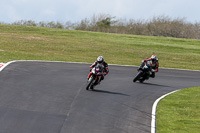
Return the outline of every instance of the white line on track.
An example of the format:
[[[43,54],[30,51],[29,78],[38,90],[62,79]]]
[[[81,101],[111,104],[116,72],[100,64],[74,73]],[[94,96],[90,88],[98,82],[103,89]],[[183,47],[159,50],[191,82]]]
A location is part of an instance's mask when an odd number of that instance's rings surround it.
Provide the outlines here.
[[[151,133],[156,133],[156,108],[159,101],[168,95],[169,95],[179,90],[175,90],[175,91],[169,93],[162,96],[155,101],[152,108],[152,113],[151,128]],[[17,62],[29,61],[30,62],[52,62],[65,63],[84,64],[92,64],[92,63],[76,62],[72,62],[56,61],[48,61],[32,60],[19,60],[14,61],[11,61],[7,63],[6,63],[0,68],[0,72],[1,71],[7,66],[12,63]],[[200,71],[196,70],[191,70],[181,69],[165,68],[160,68],[163,69],[175,70],[188,71],[196,71],[200,72]],[[110,64],[108,65],[117,66],[132,67],[137,67],[139,66],[124,65]]]
[[[151,128],[151,133],[156,133],[156,108],[159,101],[165,97],[179,90],[175,90],[175,91],[168,93],[162,96],[155,101],[152,108],[152,115]]]
[[[14,62],[21,62],[25,61],[30,62],[52,62],[65,63],[80,64],[92,64],[92,63],[78,62],[73,62],[59,61],[49,61],[35,60],[14,60],[16,61],[12,61],[5,63],[6,64],[2,67],[4,68],[8,65]],[[188,71],[195,71],[200,72],[200,70],[195,70],[181,69],[170,68],[166,68],[158,67],[161,69],[173,70]],[[124,65],[112,64],[108,64],[111,66],[115,66],[130,67],[137,67],[139,66],[129,65]],[[0,70],[1,72],[1,67]]]
[[[16,61],[10,61],[12,62],[5,63],[0,69],[1,72],[5,67],[14,62]]]

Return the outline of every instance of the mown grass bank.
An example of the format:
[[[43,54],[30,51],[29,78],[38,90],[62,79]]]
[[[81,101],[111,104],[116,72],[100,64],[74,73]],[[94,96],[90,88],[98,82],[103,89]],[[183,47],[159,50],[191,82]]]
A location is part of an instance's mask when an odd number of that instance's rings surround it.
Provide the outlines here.
[[[0,62],[6,62],[16,60],[36,60],[59,61],[84,62],[91,63],[100,55],[104,56],[107,63],[109,64],[132,65],[140,65],[142,59],[149,57],[153,54],[157,55],[160,63],[160,67],[173,68],[197,70],[200,70],[200,40],[183,39],[160,37],[137,36],[131,35],[112,34],[89,32],[70,30],[53,29],[47,28],[36,27],[16,26],[0,25]],[[199,117],[199,115],[195,115],[192,117],[188,117],[183,115],[173,124],[164,125],[165,121],[169,121],[168,117],[178,113],[178,112],[187,113],[187,109],[191,110],[191,109],[186,106],[181,105],[188,105],[188,101],[193,98],[194,95],[200,93],[200,88],[197,88],[194,93],[190,90],[187,92],[189,97],[187,100],[181,101],[182,95],[179,95],[171,101],[167,101],[164,106],[160,106],[157,110],[157,114],[158,126],[157,125],[158,132],[164,133],[164,132],[168,133],[172,132],[176,133],[180,131],[181,132],[184,126],[190,126],[189,124],[183,124],[184,122],[189,123],[195,123],[191,126],[196,128],[190,132],[194,132],[199,131],[199,127],[195,125],[200,123],[195,117]],[[198,102],[196,113],[199,114],[199,96],[198,97],[192,104],[194,108]],[[172,112],[163,112],[166,105],[169,105]],[[172,105],[177,105],[178,109],[171,109]],[[191,130],[186,127],[185,132]],[[164,114],[169,115],[161,118]],[[166,128],[165,126],[172,128],[170,129]],[[181,102],[180,105],[176,102]],[[178,118],[180,116],[173,116]]]
[[[200,40],[183,39],[160,37],[139,36],[129,35],[113,34],[101,33],[89,32],[70,30],[54,29],[37,27],[19,26],[5,25],[0,25],[0,62],[6,62],[14,60],[39,60],[58,61],[62,61],[85,62],[92,63],[99,55],[103,55],[106,61],[110,64],[133,65],[140,65],[142,59],[149,57],[153,54],[155,54],[158,56],[160,63],[160,67],[200,70]]]
[[[158,105],[157,110],[157,133],[199,133],[200,131],[200,87],[194,87],[192,88],[184,89],[174,93],[161,100]]]

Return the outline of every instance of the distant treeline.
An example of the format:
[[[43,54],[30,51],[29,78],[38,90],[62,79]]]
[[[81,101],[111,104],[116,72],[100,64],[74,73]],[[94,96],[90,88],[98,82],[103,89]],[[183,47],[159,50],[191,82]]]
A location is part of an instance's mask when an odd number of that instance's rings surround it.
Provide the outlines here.
[[[56,22],[50,21],[52,22],[42,22],[36,23],[35,21],[29,20],[23,20],[17,21],[11,24],[12,25],[16,25],[35,26],[39,27],[58,28],[62,29],[79,30],[87,31],[102,32],[110,33],[129,34],[137,35],[154,36],[174,37],[178,38],[199,39],[200,39],[200,24],[199,22],[193,23],[187,22],[185,18],[177,18],[173,19],[169,17],[164,15],[155,17],[149,20],[136,20],[132,19],[128,20],[124,19],[116,19],[116,18],[106,14],[101,14],[99,15],[94,15],[90,18],[86,18],[80,21],[80,22],[73,23],[70,21],[65,22],[67,23]],[[4,24],[3,22],[0,23]]]

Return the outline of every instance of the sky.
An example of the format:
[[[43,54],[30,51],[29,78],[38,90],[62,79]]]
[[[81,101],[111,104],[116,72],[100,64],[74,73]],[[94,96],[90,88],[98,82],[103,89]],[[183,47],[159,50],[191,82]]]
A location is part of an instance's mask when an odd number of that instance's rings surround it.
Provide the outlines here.
[[[79,22],[83,19],[88,18],[92,18],[93,15],[105,14],[109,14],[109,15],[118,19],[124,19],[128,20],[130,19],[139,20],[143,19],[148,20],[158,16],[167,16],[171,18],[185,18],[189,22],[195,23],[196,22],[200,22],[200,0],[0,0],[0,22],[10,23],[21,20],[32,20],[36,22],[42,22],[40,21],[47,22],[51,21],[58,22],[65,22],[69,21],[74,22]]]

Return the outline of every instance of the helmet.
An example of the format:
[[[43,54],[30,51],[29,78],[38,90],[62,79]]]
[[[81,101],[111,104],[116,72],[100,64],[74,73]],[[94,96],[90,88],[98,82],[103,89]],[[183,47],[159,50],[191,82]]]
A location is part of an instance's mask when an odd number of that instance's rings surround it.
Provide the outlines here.
[[[152,62],[155,62],[157,60],[157,56],[156,55],[152,55],[151,58]]]
[[[103,56],[99,56],[97,59],[98,64],[99,63],[102,63],[104,61],[104,57]]]

